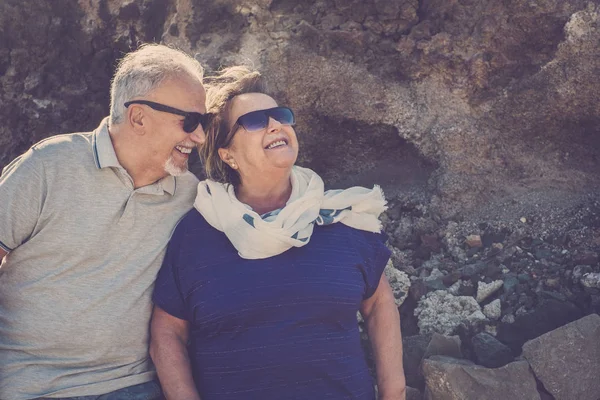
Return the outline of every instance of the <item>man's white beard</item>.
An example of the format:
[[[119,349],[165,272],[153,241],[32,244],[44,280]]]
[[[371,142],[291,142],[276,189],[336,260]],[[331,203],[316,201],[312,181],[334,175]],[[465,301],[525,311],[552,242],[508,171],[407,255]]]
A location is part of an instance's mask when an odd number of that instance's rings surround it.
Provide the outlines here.
[[[173,176],[180,176],[187,172],[187,162],[186,162],[184,167],[176,165],[172,156],[166,161],[164,168],[165,172],[170,175]]]

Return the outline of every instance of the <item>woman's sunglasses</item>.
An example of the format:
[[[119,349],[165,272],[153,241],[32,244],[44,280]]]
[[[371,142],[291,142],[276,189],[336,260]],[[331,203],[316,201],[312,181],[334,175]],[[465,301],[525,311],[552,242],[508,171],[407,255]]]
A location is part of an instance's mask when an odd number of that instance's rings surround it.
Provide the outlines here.
[[[195,131],[200,123],[205,130],[207,124],[209,115],[196,112],[188,112],[172,107],[151,101],[143,100],[134,100],[124,103],[124,105],[127,109],[131,104],[141,104],[146,105],[155,110],[182,116],[184,117],[183,124],[183,130],[187,133],[191,133]]]
[[[247,131],[252,132],[261,130],[269,126],[269,118],[272,118],[283,125],[295,125],[295,118],[291,109],[287,107],[276,107],[268,109],[253,111],[245,114],[239,117],[236,122],[236,125],[241,126]]]

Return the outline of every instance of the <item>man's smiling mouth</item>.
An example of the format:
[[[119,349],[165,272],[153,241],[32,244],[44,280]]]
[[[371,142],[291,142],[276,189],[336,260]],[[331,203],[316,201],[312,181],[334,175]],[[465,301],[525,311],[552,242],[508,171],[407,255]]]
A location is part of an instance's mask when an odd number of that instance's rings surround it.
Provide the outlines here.
[[[181,153],[186,155],[191,153],[192,149],[193,148],[181,146],[175,146],[176,149]]]

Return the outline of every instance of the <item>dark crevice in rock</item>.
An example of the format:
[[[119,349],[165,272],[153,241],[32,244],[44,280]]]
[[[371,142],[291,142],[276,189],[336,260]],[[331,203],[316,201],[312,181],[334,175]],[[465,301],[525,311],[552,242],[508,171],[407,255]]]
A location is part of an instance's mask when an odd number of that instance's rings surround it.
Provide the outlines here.
[[[541,381],[536,377],[537,390],[540,396],[541,400],[556,400],[555,397],[550,394],[546,389]]]
[[[162,37],[167,16],[170,14],[169,9],[173,7],[173,6],[169,0],[145,0],[142,6],[142,16],[143,25],[147,27],[144,38],[144,42],[160,42]]]
[[[304,120],[302,126],[308,126],[311,131],[310,135],[303,135],[300,126],[298,134],[301,145],[299,163],[313,169],[323,177],[327,187],[338,188],[353,185],[373,186],[371,182],[378,182],[391,197],[401,191],[426,190],[430,176],[437,166],[422,157],[414,146],[401,138],[393,127],[350,120],[343,120],[321,115],[315,115],[311,117],[301,116]]]

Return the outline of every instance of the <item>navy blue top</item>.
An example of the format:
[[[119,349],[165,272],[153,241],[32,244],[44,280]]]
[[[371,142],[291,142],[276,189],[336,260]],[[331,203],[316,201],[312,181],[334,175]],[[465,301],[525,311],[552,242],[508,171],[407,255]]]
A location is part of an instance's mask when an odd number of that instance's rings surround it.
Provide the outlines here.
[[[382,235],[353,229],[339,223],[326,226],[315,226],[310,242],[303,247],[291,249],[277,256],[259,260],[242,259],[224,234],[210,226],[194,208],[179,223],[170,242],[164,262],[158,276],[153,297],[154,303],[173,316],[188,321],[190,325],[189,351],[195,383],[203,400],[294,399],[352,399],[375,400],[373,384],[361,346],[356,315],[362,301],[374,293],[390,254],[384,244]]]

